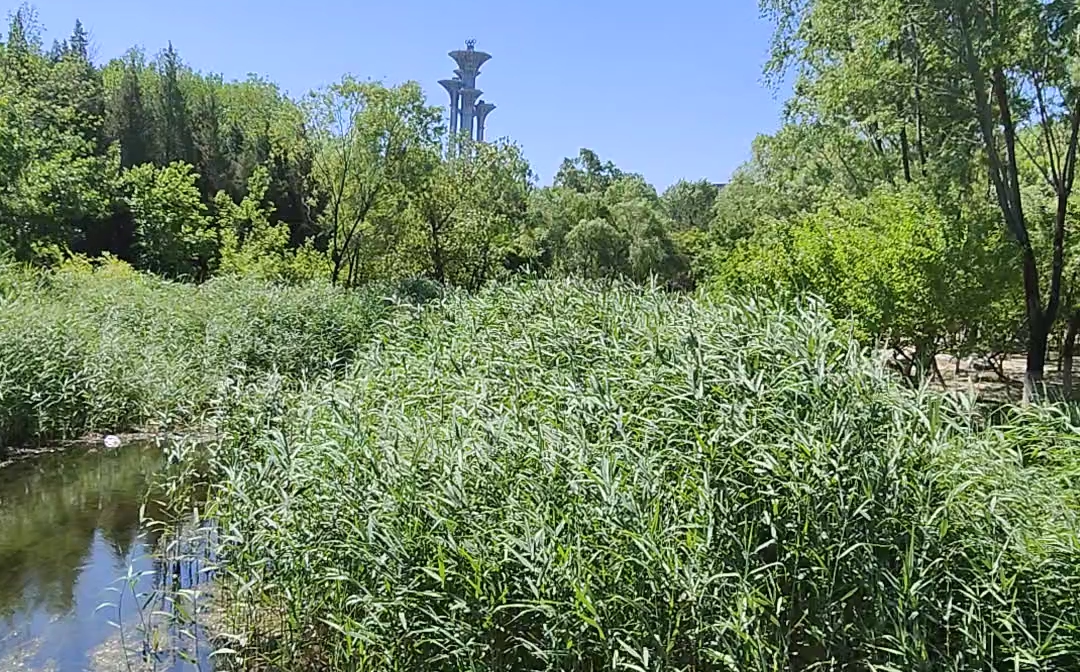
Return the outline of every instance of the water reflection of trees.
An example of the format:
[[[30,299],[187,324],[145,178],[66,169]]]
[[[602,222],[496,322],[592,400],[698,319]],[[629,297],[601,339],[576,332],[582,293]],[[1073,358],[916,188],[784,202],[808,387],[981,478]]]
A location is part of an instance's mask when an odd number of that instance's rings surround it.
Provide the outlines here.
[[[0,617],[7,618],[17,611],[43,609],[54,615],[66,613],[74,607],[76,581],[93,548],[95,533],[99,532],[111,550],[116,567],[123,568],[140,532],[140,511],[152,474],[162,462],[161,454],[156,449],[131,446],[117,451],[74,451],[48,455],[0,470]],[[147,542],[156,543],[154,532],[149,530]]]

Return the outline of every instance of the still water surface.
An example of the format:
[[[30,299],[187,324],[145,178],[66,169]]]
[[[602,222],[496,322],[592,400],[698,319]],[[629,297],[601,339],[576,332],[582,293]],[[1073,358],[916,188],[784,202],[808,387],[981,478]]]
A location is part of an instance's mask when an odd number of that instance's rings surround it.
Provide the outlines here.
[[[204,646],[193,662],[183,660],[174,653],[154,656],[148,662],[137,655],[147,638],[138,631],[140,616],[133,606],[144,602],[144,615],[165,604],[151,597],[161,586],[183,584],[189,587],[196,581],[197,567],[190,563],[166,563],[150,556],[161,533],[142,524],[140,512],[155,473],[164,465],[162,450],[146,444],[126,446],[116,450],[81,448],[34,457],[0,469],[0,671],[95,672],[135,669],[174,672],[211,669]],[[124,589],[123,610],[99,605],[118,602],[117,589]],[[122,623],[128,652],[125,656],[119,629],[109,621]],[[154,518],[153,503],[147,504],[147,513]]]

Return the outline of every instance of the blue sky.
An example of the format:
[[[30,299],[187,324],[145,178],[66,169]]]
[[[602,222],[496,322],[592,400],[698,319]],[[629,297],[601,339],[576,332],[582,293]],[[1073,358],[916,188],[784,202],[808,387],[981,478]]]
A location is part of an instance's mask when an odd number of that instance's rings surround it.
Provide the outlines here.
[[[771,26],[759,18],[756,0],[670,0],[663,2],[596,0],[559,0],[503,2],[407,0],[377,2],[338,0],[185,0],[35,0],[49,39],[67,34],[76,17],[91,31],[98,60],[110,59],[136,44],[155,54],[171,40],[185,61],[198,70],[221,72],[228,80],[257,72],[297,96],[347,73],[394,83],[410,79],[422,83],[432,104],[446,105],[446,95],[436,81],[452,76],[454,65],[446,52],[462,47],[466,38],[476,38],[477,48],[493,54],[477,81],[487,100],[499,106],[487,120],[488,138],[507,136],[520,143],[542,183],[549,183],[562,158],[588,146],[626,171],[639,172],[661,189],[680,178],[724,181],[748,157],[753,137],[778,127],[784,91],[774,92],[763,84],[761,70],[767,54]]]

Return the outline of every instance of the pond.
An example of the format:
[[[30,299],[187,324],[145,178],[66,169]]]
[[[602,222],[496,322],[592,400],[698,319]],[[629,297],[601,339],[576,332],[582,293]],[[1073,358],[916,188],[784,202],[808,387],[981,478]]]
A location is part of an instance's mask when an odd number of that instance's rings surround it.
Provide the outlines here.
[[[202,628],[187,626],[193,637],[178,637],[177,612],[185,612],[176,597],[177,588],[182,594],[201,583],[202,562],[189,556],[153,557],[163,534],[170,534],[170,526],[144,524],[141,512],[145,501],[149,518],[162,519],[160,507],[146,497],[154,475],[164,465],[164,454],[154,444],[131,444],[115,450],[82,447],[22,459],[0,469],[0,671],[96,672],[108,670],[160,670],[171,672],[211,669]],[[187,639],[191,644],[161,645],[169,639]]]

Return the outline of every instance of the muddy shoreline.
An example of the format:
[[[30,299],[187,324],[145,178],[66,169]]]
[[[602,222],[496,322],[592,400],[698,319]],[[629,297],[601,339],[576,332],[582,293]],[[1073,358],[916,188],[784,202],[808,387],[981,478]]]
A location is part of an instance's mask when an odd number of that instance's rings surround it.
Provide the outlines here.
[[[0,470],[25,460],[52,453],[80,450],[91,452],[101,450],[118,450],[132,444],[155,442],[160,443],[172,440],[193,440],[200,443],[216,439],[217,435],[206,430],[193,429],[189,431],[172,431],[166,432],[136,431],[114,434],[122,440],[119,448],[107,448],[104,444],[104,438],[109,434],[96,432],[88,433],[79,438],[44,442],[39,445],[26,445],[11,447],[0,447]]]

